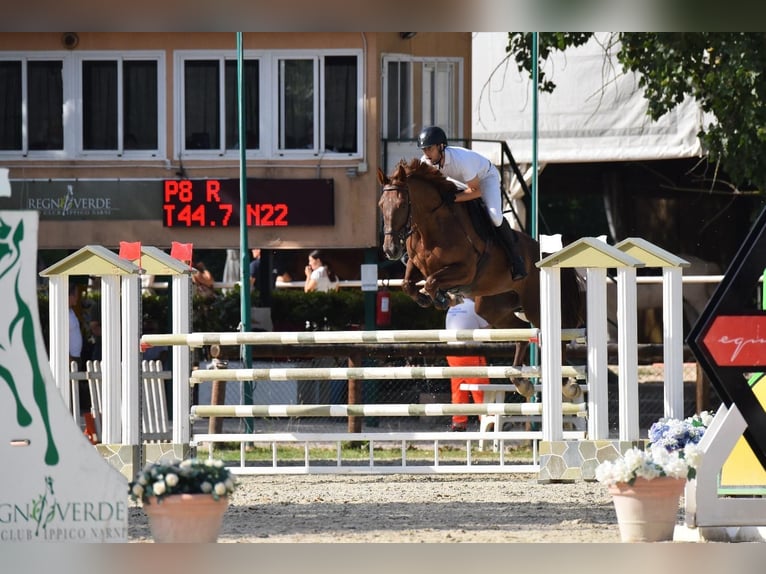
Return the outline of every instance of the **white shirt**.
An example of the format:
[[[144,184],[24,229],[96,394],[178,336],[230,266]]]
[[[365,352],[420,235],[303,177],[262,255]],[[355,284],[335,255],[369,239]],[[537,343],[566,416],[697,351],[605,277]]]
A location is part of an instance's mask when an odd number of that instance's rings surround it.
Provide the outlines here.
[[[469,149],[455,146],[446,146],[442,152],[443,158],[442,165],[438,168],[445,176],[463,183],[478,178],[482,196],[488,213],[495,226],[499,226],[503,219],[501,198],[500,175],[498,170],[488,159],[477,152]],[[436,167],[424,153],[420,161]]]
[[[443,160],[440,169],[443,174],[447,176],[462,182],[466,182],[476,178],[483,182],[486,178],[498,175],[497,170],[488,159],[477,152],[469,149],[455,146],[446,146],[443,151]],[[420,160],[433,165],[425,154]]]
[[[322,292],[326,292],[337,289],[339,282],[337,279],[333,283],[328,276],[326,268],[321,266],[311,272],[310,279],[316,280],[316,291]]]
[[[71,307],[69,310],[69,356],[78,358],[81,357],[83,342],[82,333],[80,327],[79,321],[73,309]]]
[[[489,328],[488,322],[478,315],[475,311],[474,301],[468,298],[464,298],[463,302],[448,309],[445,321],[445,329],[466,329]]]

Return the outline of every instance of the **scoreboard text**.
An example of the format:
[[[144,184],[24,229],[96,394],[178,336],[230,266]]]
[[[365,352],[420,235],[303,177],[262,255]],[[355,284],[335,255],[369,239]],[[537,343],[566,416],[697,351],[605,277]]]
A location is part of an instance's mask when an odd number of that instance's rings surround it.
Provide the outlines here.
[[[245,213],[246,227],[280,227],[317,225],[321,226],[334,225],[334,204],[333,179],[266,179],[248,178],[247,183],[247,200]],[[217,179],[197,180],[164,180],[163,191],[163,227],[240,227],[240,192],[238,179]]]

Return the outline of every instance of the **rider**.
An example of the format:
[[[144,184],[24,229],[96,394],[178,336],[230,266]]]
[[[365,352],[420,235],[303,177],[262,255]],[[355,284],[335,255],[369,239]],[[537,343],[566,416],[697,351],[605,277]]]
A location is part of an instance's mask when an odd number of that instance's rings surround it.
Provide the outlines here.
[[[514,246],[516,239],[508,222],[502,213],[501,202],[500,176],[496,167],[485,157],[471,149],[449,145],[444,131],[439,126],[431,126],[423,129],[418,138],[418,145],[424,154],[421,158],[421,162],[427,163],[437,168],[447,176],[460,182],[467,186],[465,190],[457,192],[455,202],[463,202],[483,198],[485,207],[510,262],[514,281],[522,279],[527,275],[524,262],[517,252]]]

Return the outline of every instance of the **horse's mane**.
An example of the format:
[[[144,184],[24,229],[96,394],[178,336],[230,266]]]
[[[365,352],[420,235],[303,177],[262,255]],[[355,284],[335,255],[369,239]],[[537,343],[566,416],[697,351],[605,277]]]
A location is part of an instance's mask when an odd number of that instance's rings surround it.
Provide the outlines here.
[[[407,164],[400,162],[404,168],[408,178],[418,179],[431,184],[442,195],[448,194],[453,195],[457,192],[457,187],[454,182],[448,179],[441,171],[434,167],[415,158]]]

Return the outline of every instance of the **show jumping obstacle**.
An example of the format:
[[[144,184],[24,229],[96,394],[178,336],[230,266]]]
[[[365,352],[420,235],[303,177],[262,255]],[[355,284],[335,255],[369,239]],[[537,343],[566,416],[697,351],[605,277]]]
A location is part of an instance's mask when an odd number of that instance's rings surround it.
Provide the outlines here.
[[[536,336],[541,345],[540,379],[543,400],[540,404],[541,429],[531,436],[499,433],[433,433],[424,440],[476,440],[480,439],[533,440],[540,445],[541,458],[538,466],[541,479],[594,478],[586,474],[594,465],[592,460],[581,460],[585,451],[608,452],[610,448],[615,451],[640,440],[638,422],[635,296],[635,268],[645,265],[662,267],[666,294],[664,307],[669,320],[665,321],[666,416],[675,416],[682,411],[682,341],[680,295],[680,268],[685,262],[641,240],[631,239],[613,247],[591,238],[583,238],[539,262],[541,285],[542,317],[539,331],[523,333],[524,337]],[[97,447],[116,466],[119,454],[128,445],[148,461],[168,455],[183,456],[197,443],[220,439],[207,435],[192,434],[189,374],[189,348],[217,343],[229,345],[250,344],[292,345],[356,341],[361,345],[377,343],[384,346],[396,340],[398,331],[355,332],[189,334],[189,276],[180,266],[173,278],[174,300],[172,335],[143,335],[141,343],[173,346],[173,414],[172,443],[159,446],[143,444],[138,399],[139,368],[125,370],[124,376],[105,379],[104,397],[123,397],[123,401],[106,401],[104,405],[104,439],[112,443]],[[563,433],[563,419],[571,410],[562,403],[560,384],[562,373],[559,342],[567,337],[560,327],[560,268],[585,268],[588,280],[587,399],[585,410],[588,432],[573,436]],[[604,288],[607,268],[617,268],[619,341],[619,440],[614,442],[609,435],[607,412],[607,344]],[[420,331],[409,333],[416,341],[495,341],[510,334],[501,330],[478,330],[468,333]],[[119,365],[120,349],[125,363],[133,360],[133,346],[115,339],[107,350],[112,367]],[[354,438],[335,436],[339,440],[406,440],[386,433],[350,433]],[[467,414],[498,412],[498,405],[442,405],[450,408],[468,408]],[[147,253],[155,248],[143,247],[142,267],[146,268],[148,256],[167,268],[166,253]],[[82,256],[108,261],[112,269],[117,263],[91,245]],[[92,273],[76,258],[64,272],[68,274]],[[133,313],[124,309],[133,299],[122,297],[123,321],[132,322]],[[310,439],[293,435],[274,439],[298,442]],[[119,324],[110,327],[107,314],[104,331],[119,333]],[[426,414],[447,412],[428,404]],[[271,440],[271,435],[259,435],[242,440]],[[474,472],[479,465],[462,465],[462,472]],[[121,263],[127,268],[120,273],[136,273],[129,262]],[[69,386],[62,380],[59,385],[63,393]],[[111,277],[102,272],[102,277],[108,286]],[[57,292],[64,288],[52,277]],[[379,465],[373,465],[368,472],[380,470]],[[510,464],[500,470],[515,471]],[[586,442],[594,442],[594,447],[584,448]],[[577,456],[571,456],[571,449],[578,450]],[[446,367],[440,374],[449,377]],[[135,378],[135,387],[126,383]],[[204,376],[200,370],[194,377]],[[235,435],[225,435],[235,441]],[[134,465],[144,463],[136,459]]]
[[[541,344],[542,361],[539,373],[543,399],[537,411],[541,417],[541,430],[525,434],[515,431],[484,433],[399,433],[299,434],[295,433],[261,434],[196,434],[189,437],[189,444],[230,441],[271,442],[274,453],[278,442],[303,443],[308,454],[308,442],[366,440],[373,444],[380,441],[441,440],[528,440],[541,441],[541,464],[528,465],[528,471],[539,472],[542,480],[592,478],[593,461],[584,459],[586,451],[595,451],[594,458],[610,450],[616,452],[640,440],[638,421],[635,297],[635,269],[647,264],[672,269],[666,276],[667,306],[677,309],[667,314],[665,356],[670,375],[666,383],[666,414],[670,416],[682,408],[681,377],[675,380],[670,362],[682,357],[680,305],[675,304],[673,294],[680,294],[680,268],[685,262],[642,240],[628,240],[615,247],[585,237],[538,263],[541,274],[542,317],[540,330],[503,330],[383,332],[211,333],[180,335],[145,335],[141,341],[146,344],[184,346],[259,344],[380,343],[411,341],[423,342],[516,340],[536,337]],[[559,342],[572,336],[572,332],[562,331],[560,321],[560,269],[564,267],[585,268],[588,275],[588,329],[587,402],[585,408],[565,406],[555,382],[563,376]],[[466,414],[513,414],[517,406],[501,404],[476,405],[312,405],[296,409],[289,406],[249,407],[192,407],[189,411],[192,416],[312,416],[350,416],[366,416],[375,411],[375,416],[429,415],[438,416],[462,412]],[[620,332],[619,373],[619,441],[610,440],[607,414],[607,342],[603,287],[606,268],[618,268],[618,317]],[[192,381],[219,380],[223,377],[239,380],[317,379],[321,375],[331,379],[364,377],[364,370],[286,370],[268,370],[231,373],[194,371]],[[259,469],[241,466],[239,472],[387,472],[373,462],[371,446],[371,462],[363,471],[358,467],[310,467],[307,454],[306,465],[300,467]],[[440,465],[436,458],[433,465],[419,468],[416,472],[519,472],[519,468],[503,463],[496,465],[470,465],[470,447],[467,465]],[[564,432],[563,417],[571,414],[587,416],[587,433]],[[370,371],[370,378],[405,376],[405,371],[384,368],[380,371]],[[494,375],[504,378],[518,373],[502,366],[499,371],[471,371],[474,376]],[[403,458],[401,466],[386,466],[397,471],[415,471]],[[432,372],[439,378],[449,377],[452,373],[445,367]],[[578,449],[581,460],[572,467],[571,449]],[[589,441],[594,443],[594,449],[579,448]],[[423,370],[406,374],[420,377],[427,373]]]
[[[400,432],[334,433],[298,433],[194,434],[190,439],[191,445],[238,441],[255,444],[270,444],[275,455],[271,467],[245,466],[244,455],[236,472],[244,474],[326,472],[419,472],[535,472],[540,466],[535,456],[533,464],[512,464],[506,461],[502,449],[498,463],[483,462],[479,464],[472,463],[470,442],[489,438],[488,433]],[[201,346],[206,345],[276,344],[302,345],[386,342],[417,342],[518,341],[540,338],[538,329],[477,329],[473,330],[437,330],[364,332],[354,331],[235,333],[211,333],[180,335],[146,335],[141,339],[144,344]],[[190,411],[192,419],[212,417],[250,417],[449,416],[453,414],[481,415],[541,415],[544,408],[542,403],[504,404],[437,404],[249,405],[193,406]],[[191,384],[216,380],[246,381],[259,380],[328,380],[445,379],[455,376],[476,376],[507,379],[511,377],[541,377],[540,369],[532,367],[496,367],[373,367],[351,368],[205,369],[192,371]],[[308,454],[309,443],[336,442],[338,455],[335,466],[311,465],[307,457],[304,466],[278,466],[276,456],[277,443],[302,443]],[[341,465],[340,444],[347,441],[370,441],[370,464],[364,467]],[[438,452],[439,441],[465,441],[468,447],[465,465],[440,464]],[[434,443],[434,462],[429,465],[407,464],[407,445],[424,441]],[[401,464],[376,464],[374,444],[401,443],[403,454]],[[501,442],[508,440],[541,440],[542,431],[492,433],[492,438]],[[565,403],[561,408],[565,416],[585,416],[585,404]],[[560,367],[564,375],[584,380],[584,368]],[[584,336],[584,330],[566,330],[561,335],[566,341]],[[583,432],[566,432],[568,438],[583,438]]]

